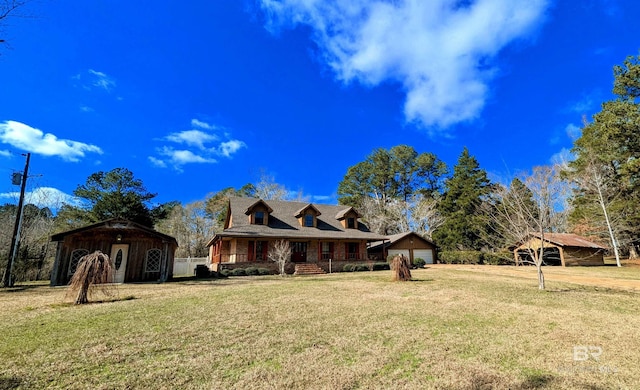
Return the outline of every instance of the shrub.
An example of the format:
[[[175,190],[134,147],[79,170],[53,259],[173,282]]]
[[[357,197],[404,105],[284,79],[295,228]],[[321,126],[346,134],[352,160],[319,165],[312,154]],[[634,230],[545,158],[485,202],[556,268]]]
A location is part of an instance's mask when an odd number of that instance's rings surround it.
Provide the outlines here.
[[[439,260],[441,263],[452,264],[482,264],[482,253],[478,251],[443,251],[439,253]]]
[[[234,276],[246,276],[246,272],[245,269],[241,268],[236,268],[230,273]]]
[[[222,269],[219,273],[219,275],[223,277],[227,277],[231,275],[231,271],[227,269]]]
[[[369,271],[370,269],[368,265],[366,264],[357,264],[354,269],[354,271],[358,272]]]
[[[482,253],[483,262],[487,264],[494,265],[506,265],[513,264],[513,254],[510,252],[504,252],[490,253]]]
[[[424,268],[425,264],[426,266],[426,262],[424,259],[420,258],[415,258],[413,262],[414,267],[417,268]]]
[[[377,262],[373,264],[373,269],[374,271],[381,270],[390,270],[390,265],[389,263],[381,262]]]
[[[259,274],[258,269],[259,268],[253,267],[248,267],[245,269],[246,275],[250,276],[254,276]]]
[[[271,273],[271,271],[269,269],[265,268],[258,268],[258,274],[261,275],[270,275]]]
[[[355,271],[355,265],[353,264],[345,264],[343,267],[343,271],[346,272],[351,272]]]
[[[294,274],[295,270],[295,263],[289,262],[287,262],[284,268],[285,274],[290,275]]]

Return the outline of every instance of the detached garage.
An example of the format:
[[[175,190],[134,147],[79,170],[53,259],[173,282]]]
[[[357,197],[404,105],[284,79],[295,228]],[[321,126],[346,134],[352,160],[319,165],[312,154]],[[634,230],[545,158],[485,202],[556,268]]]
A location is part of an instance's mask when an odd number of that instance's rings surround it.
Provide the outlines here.
[[[576,265],[583,266],[600,265],[604,265],[604,253],[607,248],[588,239],[579,235],[563,233],[545,233],[543,241],[538,233],[532,233],[528,239],[514,248],[514,259],[517,265],[524,262],[530,262],[532,261],[528,252],[530,249],[539,251],[543,246],[543,262],[547,265],[561,265],[562,267]]]
[[[433,264],[437,262],[436,253],[436,247],[434,243],[413,232],[407,232],[389,236],[387,240],[376,242],[370,244],[368,252],[370,256],[380,260],[386,260],[387,257],[402,254],[409,258],[413,264],[414,259],[421,258],[428,264]]]

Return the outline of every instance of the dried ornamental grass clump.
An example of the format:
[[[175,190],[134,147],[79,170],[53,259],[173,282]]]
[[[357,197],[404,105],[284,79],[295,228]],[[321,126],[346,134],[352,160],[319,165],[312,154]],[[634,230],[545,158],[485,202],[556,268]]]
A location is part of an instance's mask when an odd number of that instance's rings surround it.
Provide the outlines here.
[[[85,304],[89,302],[88,298],[95,293],[96,288],[108,297],[114,294],[115,287],[113,284],[114,280],[115,270],[108,256],[100,251],[96,251],[82,257],[79,262],[76,270],[69,283],[70,288],[68,294],[76,295],[75,304]]]
[[[394,276],[393,281],[409,281],[412,279],[410,269],[410,265],[409,258],[401,254],[396,256],[392,260],[392,268],[394,272]]]

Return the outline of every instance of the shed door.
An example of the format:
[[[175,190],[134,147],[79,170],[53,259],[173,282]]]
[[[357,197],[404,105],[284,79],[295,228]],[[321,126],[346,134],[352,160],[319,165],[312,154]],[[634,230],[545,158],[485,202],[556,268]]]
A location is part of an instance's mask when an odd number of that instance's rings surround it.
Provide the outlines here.
[[[414,249],[414,259],[419,258],[423,259],[426,263],[427,264],[433,264],[433,250],[429,249],[423,249],[417,250],[419,249]]]
[[[115,272],[114,283],[124,283],[125,279],[126,268],[128,256],[128,244],[113,244],[112,247],[110,259],[115,268]]]

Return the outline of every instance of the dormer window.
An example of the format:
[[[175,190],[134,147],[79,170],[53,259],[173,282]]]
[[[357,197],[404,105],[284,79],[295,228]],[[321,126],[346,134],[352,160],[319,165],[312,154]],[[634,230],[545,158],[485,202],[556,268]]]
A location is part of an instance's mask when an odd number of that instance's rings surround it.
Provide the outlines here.
[[[249,218],[250,224],[257,225],[269,225],[269,214],[273,212],[273,209],[266,204],[263,200],[259,200],[252,205],[244,212]]]
[[[307,227],[317,227],[317,217],[321,215],[320,211],[312,204],[308,204],[301,208],[302,209],[297,210],[294,216],[298,219],[300,226]]]
[[[354,217],[349,217],[345,220],[347,220],[347,228],[351,229],[355,229],[356,227],[356,218]]]
[[[306,214],[304,220],[304,226],[307,227],[314,227],[314,216],[311,214]]]
[[[341,221],[343,228],[348,229],[358,229],[358,218],[362,217],[352,206],[339,212],[336,216],[337,220]]]

